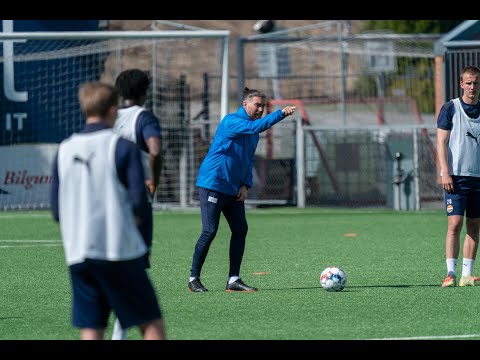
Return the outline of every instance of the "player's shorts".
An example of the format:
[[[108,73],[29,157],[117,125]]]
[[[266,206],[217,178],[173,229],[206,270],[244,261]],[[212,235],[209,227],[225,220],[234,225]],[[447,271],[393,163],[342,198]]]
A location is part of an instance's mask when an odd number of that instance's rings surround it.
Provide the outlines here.
[[[83,262],[69,266],[73,296],[72,323],[74,327],[99,329],[107,327],[109,317],[113,310],[123,329],[143,324],[162,317],[160,308],[154,288],[150,280],[142,258],[126,261],[111,261],[87,259]]]
[[[456,215],[465,216],[469,218],[480,218],[480,178],[467,176],[452,176],[454,187],[454,192],[452,193],[444,192],[444,203],[447,216]]]

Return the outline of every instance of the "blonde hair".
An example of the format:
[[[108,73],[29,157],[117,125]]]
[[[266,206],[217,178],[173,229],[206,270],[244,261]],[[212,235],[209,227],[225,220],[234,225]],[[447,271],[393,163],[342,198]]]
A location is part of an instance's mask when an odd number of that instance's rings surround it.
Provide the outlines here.
[[[118,91],[111,85],[97,81],[94,81],[81,84],[78,92],[78,96],[82,112],[88,117],[98,116],[99,117],[105,117],[112,106],[118,106],[119,98]]]
[[[467,66],[462,69],[460,78],[462,82],[464,74],[476,75],[480,74],[480,68],[479,68],[476,66]]]

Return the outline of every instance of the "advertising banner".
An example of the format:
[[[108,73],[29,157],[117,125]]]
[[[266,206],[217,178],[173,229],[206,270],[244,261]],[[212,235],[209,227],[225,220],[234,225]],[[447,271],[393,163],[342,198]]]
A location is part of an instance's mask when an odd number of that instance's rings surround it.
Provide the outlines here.
[[[50,199],[51,169],[54,157],[58,148],[58,144],[42,144],[40,145],[32,145],[0,146],[0,209],[15,209],[42,208],[49,208],[50,204]]]

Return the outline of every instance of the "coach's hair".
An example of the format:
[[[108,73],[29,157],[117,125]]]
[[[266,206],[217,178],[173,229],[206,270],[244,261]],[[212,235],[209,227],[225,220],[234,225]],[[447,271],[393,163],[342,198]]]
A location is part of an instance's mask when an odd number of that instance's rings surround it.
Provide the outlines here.
[[[116,79],[115,83],[115,87],[117,88],[120,95],[123,99],[128,99],[137,100],[146,95],[148,89],[150,85],[150,81],[149,77],[146,72],[139,69],[128,69],[120,73]]]
[[[262,92],[258,90],[254,89],[249,89],[248,87],[244,87],[243,92],[243,100],[245,100],[250,99],[254,97],[261,97],[262,99],[266,99],[266,95]]]
[[[87,117],[97,116],[104,118],[108,113],[109,109],[113,106],[118,106],[119,99],[119,95],[116,89],[112,85],[100,82],[101,81],[95,81],[91,82],[87,82],[80,85],[78,92],[78,96],[81,109],[86,116]]]

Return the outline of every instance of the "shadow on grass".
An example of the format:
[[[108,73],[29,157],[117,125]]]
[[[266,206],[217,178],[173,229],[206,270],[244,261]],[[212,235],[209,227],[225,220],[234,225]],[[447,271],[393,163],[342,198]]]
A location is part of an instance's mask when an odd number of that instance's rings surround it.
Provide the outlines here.
[[[360,289],[375,288],[413,288],[432,287],[436,287],[440,288],[441,286],[438,284],[419,284],[415,285],[356,285],[348,286],[343,290],[339,292],[348,292],[354,290]],[[274,291],[297,290],[318,290],[325,291],[320,285],[319,286],[301,287],[295,287],[273,288],[259,288],[258,292],[267,291]],[[209,289],[209,291],[204,293],[221,292],[226,292],[225,290],[221,290]],[[254,292],[233,291],[229,293],[256,293]]]
[[[15,317],[11,316],[13,317],[0,317],[0,321],[3,320],[19,319],[23,319],[23,317]]]
[[[348,286],[340,292],[347,292],[352,289],[375,288],[408,288],[431,287],[442,287],[438,284],[420,284],[416,285],[356,285]],[[326,291],[320,286],[313,286],[309,287],[302,287],[280,288],[260,288],[259,291],[265,291],[270,290],[268,291],[291,290],[319,290]]]

